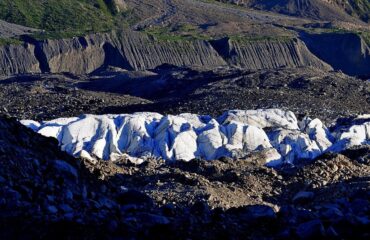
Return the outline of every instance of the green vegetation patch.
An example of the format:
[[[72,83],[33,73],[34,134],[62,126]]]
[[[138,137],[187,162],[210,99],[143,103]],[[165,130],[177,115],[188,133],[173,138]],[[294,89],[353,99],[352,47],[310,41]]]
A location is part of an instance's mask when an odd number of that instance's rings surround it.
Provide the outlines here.
[[[310,29],[305,29],[306,32],[313,34],[325,34],[329,33],[338,34],[347,34],[349,33],[356,34],[359,36],[370,46],[370,32],[366,31],[360,31],[350,30],[339,28],[312,28]]]
[[[113,0],[0,0],[0,19],[13,23],[43,30],[43,33],[34,35],[39,38],[59,38],[83,35],[92,32],[102,32],[114,29],[120,20],[124,19],[124,13],[118,12]]]
[[[12,38],[0,38],[0,46],[7,45],[11,45],[9,44],[15,45],[19,45],[23,43],[23,42],[18,39]]]
[[[370,32],[358,32],[358,34],[362,37],[369,47],[370,47]]]
[[[207,3],[216,4],[222,6],[228,7],[231,8],[240,9],[244,9],[245,7],[244,8],[244,4],[242,1],[241,4],[239,4],[233,3],[229,1],[217,0],[199,0],[199,1]]]
[[[144,29],[143,32],[154,37],[156,40],[161,41],[183,41],[206,40],[211,40],[211,37],[201,33],[198,26],[196,26],[188,24],[180,24],[172,27],[166,26],[168,27],[152,27]]]
[[[259,42],[263,41],[278,42],[287,42],[292,40],[293,38],[293,36],[258,36],[242,35],[238,34],[240,35],[231,35],[229,36],[230,40],[239,43],[244,43]]]

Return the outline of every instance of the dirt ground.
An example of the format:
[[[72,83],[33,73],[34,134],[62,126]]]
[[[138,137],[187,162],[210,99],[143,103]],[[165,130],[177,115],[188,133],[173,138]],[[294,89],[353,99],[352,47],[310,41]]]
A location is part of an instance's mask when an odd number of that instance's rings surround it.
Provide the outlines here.
[[[168,67],[155,69],[151,72],[142,72],[130,73],[117,71],[107,72],[92,76],[51,75],[47,74],[19,76],[0,81],[0,112],[22,119],[46,120],[61,117],[70,117],[88,113],[97,114],[118,113],[116,114],[147,111],[165,114],[178,114],[186,112],[209,115],[216,117],[226,110],[235,109],[279,108],[293,111],[299,118],[304,116],[317,117],[323,120],[329,125],[339,118],[368,113],[370,106],[370,82],[358,79],[336,72],[326,72],[308,68],[263,70],[253,72],[236,69],[217,69],[210,71]]]

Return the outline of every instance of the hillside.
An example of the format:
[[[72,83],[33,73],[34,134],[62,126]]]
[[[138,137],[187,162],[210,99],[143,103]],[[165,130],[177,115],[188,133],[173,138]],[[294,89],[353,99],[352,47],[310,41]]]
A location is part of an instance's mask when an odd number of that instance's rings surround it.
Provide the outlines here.
[[[48,0],[44,1],[34,0],[25,1],[21,0],[2,0],[0,3],[0,18],[8,22],[14,23],[25,26],[40,29],[57,36],[82,35],[89,32],[99,32],[112,29],[114,22],[115,16],[118,12],[119,7],[125,7],[121,5],[116,5],[117,0]]]
[[[220,1],[249,7],[261,10],[266,10],[288,15],[306,17],[314,19],[331,21],[335,20],[344,21],[353,21],[352,17],[360,19],[365,22],[369,22],[370,18],[370,2],[367,0],[220,0]]]
[[[335,0],[334,2],[339,6],[343,8],[348,14],[359,17],[362,21],[369,23],[370,23],[370,1],[366,0]]]

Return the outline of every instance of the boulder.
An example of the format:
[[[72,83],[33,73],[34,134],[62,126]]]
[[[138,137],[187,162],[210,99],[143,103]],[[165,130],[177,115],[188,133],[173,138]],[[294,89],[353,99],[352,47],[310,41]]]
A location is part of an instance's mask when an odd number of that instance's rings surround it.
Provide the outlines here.
[[[311,220],[313,221],[306,222],[299,225],[296,231],[297,234],[300,239],[309,239],[320,238],[324,236],[325,232],[324,226],[320,220]]]

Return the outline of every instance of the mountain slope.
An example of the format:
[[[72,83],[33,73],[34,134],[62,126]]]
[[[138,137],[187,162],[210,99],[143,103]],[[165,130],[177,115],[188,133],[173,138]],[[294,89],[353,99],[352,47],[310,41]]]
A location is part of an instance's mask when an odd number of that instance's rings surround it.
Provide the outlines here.
[[[347,13],[354,16],[357,16],[362,20],[368,23],[370,23],[370,1],[366,0],[336,0],[337,5],[342,6]]]
[[[305,17],[320,20],[325,20],[332,21],[336,20],[341,21],[354,21],[353,17],[358,18],[365,22],[369,22],[370,10],[370,2],[367,0],[219,0],[222,2],[227,2],[242,5],[261,10],[266,10],[288,15]]]
[[[0,3],[0,18],[8,22],[19,24],[25,26],[41,29],[53,32],[64,32],[81,33],[101,31],[109,29],[113,26],[113,20],[116,9],[115,0],[44,0],[46,1],[32,0],[27,1],[19,0],[2,0]]]

